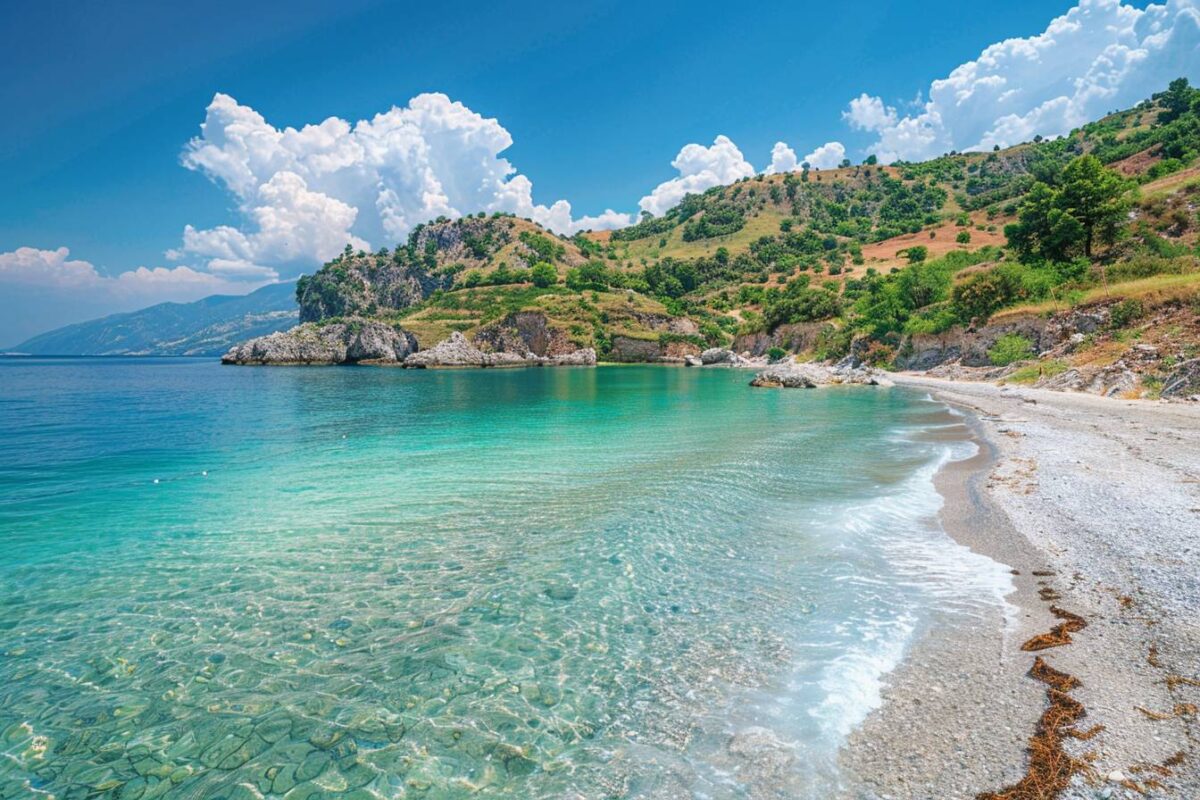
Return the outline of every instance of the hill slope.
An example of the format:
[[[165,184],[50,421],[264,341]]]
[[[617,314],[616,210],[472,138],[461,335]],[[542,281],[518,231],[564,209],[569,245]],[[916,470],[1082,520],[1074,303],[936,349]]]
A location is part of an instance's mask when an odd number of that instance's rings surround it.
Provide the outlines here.
[[[214,356],[222,354],[238,341],[289,328],[296,324],[298,315],[293,282],[267,285],[245,296],[214,295],[191,303],[163,303],[133,312],[118,314],[57,329],[34,337],[16,346],[11,350],[34,355],[160,355]]]
[[[459,334],[483,348],[514,339],[518,319],[531,352],[541,356],[536,340],[594,349],[601,360],[677,360],[720,345],[760,356],[838,359],[851,355],[879,366],[1020,365],[1042,356],[1056,360],[1049,369],[1071,385],[1152,395],[1192,391],[1200,342],[1195,311],[1200,287],[1197,200],[1200,196],[1200,93],[1181,80],[1159,95],[1053,140],[1040,140],[986,153],[953,153],[922,163],[874,164],[756,176],[685,197],[674,209],[621,230],[562,237],[507,214],[480,215],[420,225],[396,251],[346,252],[297,284],[306,342],[324,326],[339,325],[358,342],[367,322],[414,335],[420,350]],[[1138,337],[1155,338],[1155,346],[1134,347]],[[346,352],[374,352],[345,340]]]

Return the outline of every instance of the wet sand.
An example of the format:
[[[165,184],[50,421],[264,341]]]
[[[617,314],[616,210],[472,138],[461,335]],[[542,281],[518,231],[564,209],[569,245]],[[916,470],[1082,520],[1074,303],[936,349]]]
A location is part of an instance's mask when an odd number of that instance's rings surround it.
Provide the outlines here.
[[[1047,685],[1028,675],[1037,655],[1050,667],[1078,679],[1068,696],[1086,711],[1072,729],[1089,739],[1065,738],[1064,751],[1079,763],[1062,798],[1200,797],[1199,726],[1194,707],[1200,700],[1200,649],[1200,408],[898,375],[898,385],[931,394],[964,414],[951,434],[975,439],[981,449],[974,458],[949,465],[936,479],[945,501],[941,517],[946,530],[959,542],[1013,568],[1015,590],[1007,608],[969,619],[951,612],[912,647],[903,666],[888,677],[883,704],[852,735],[841,755],[846,797],[861,800],[920,798],[967,798],[1012,787],[1027,774],[1029,742],[1048,703]],[[1081,615],[1088,627],[1070,635],[1071,643],[1035,652],[1022,651],[1022,644],[1061,623],[1051,606]]]

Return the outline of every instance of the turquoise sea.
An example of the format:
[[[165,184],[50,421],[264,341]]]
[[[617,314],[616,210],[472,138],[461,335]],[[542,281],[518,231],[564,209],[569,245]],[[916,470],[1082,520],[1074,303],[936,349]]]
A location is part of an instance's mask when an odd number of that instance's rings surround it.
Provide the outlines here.
[[[943,434],[962,423],[927,396],[901,389],[839,388],[815,391],[752,389],[746,371],[651,367],[413,372],[372,368],[234,368],[194,359],[6,359],[0,367],[0,798],[442,798],[825,797],[839,779],[835,753],[844,736],[878,703],[880,682],[936,614],[969,620],[1010,588],[1007,569],[956,545],[938,526],[933,474],[945,461],[970,455],[974,446]]]

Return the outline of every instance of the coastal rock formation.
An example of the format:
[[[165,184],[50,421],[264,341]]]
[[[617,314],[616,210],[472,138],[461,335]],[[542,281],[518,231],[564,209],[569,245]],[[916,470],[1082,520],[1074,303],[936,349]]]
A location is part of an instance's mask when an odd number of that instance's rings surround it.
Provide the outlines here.
[[[699,356],[701,348],[689,340],[668,337],[657,339],[644,339],[621,335],[613,336],[609,357],[614,362],[684,363],[689,356]]]
[[[705,365],[736,365],[741,359],[736,353],[724,348],[710,348],[703,351],[700,355],[701,362]]]
[[[531,366],[589,366],[596,364],[596,354],[592,348],[583,348],[553,355],[541,356],[527,350],[523,353],[507,351],[486,351],[473,344],[460,332],[455,331],[450,337],[431,348],[409,355],[403,366],[410,368],[450,367],[508,367]]]
[[[763,356],[772,348],[778,347],[793,353],[801,353],[814,349],[817,345],[822,331],[834,328],[827,322],[806,322],[780,325],[769,333],[763,332],[737,335],[734,339],[732,349],[740,353],[748,353],[752,356]]]
[[[410,333],[394,326],[375,321],[354,318],[343,322],[320,325],[311,323],[303,324],[285,332],[278,332],[233,346],[222,358],[222,363],[242,365],[314,365],[363,363],[394,364],[402,362],[418,348],[416,338]]]
[[[551,326],[545,314],[534,311],[512,313],[499,322],[480,329],[474,336],[475,343],[483,349],[495,353],[505,352],[523,354],[527,353],[550,358],[572,354],[578,349],[561,328]]]
[[[760,387],[785,388],[814,388],[820,386],[847,384],[882,386],[890,386],[894,384],[881,371],[847,362],[831,365],[819,363],[797,363],[792,362],[774,365],[756,374],[750,385]]]

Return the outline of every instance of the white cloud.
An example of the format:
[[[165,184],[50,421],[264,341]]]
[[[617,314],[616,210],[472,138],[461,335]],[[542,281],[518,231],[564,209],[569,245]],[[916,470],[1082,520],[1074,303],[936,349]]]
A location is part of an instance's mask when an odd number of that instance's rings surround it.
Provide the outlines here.
[[[896,108],[887,107],[879,97],[872,97],[864,93],[859,97],[851,100],[847,111],[842,115],[852,128],[869,131],[875,131],[895,125],[897,118]]]
[[[1043,33],[1026,38],[1014,38],[989,46],[974,60],[955,68],[948,77],[932,82],[926,102],[918,112],[901,118],[878,98],[864,94],[851,102],[844,116],[853,127],[878,132],[878,141],[869,149],[884,161],[925,159],[953,150],[977,150],[1014,144],[1040,135],[1058,136],[1111,110],[1130,106],[1165,87],[1174,77],[1200,78],[1200,0],[1172,0],[1140,10],[1117,0],[1081,0],[1078,6],[1052,21]]]
[[[686,194],[702,192],[711,187],[728,184],[745,177],[753,176],[756,172],[734,143],[725,135],[718,135],[710,148],[695,143],[684,146],[672,162],[672,166],[678,170],[679,176],[659,184],[650,194],[642,198],[639,204],[640,208],[657,216],[661,215],[680,202]]]
[[[571,233],[581,229],[617,227],[631,223],[630,216],[609,210],[596,217],[573,218],[570,204],[562,199],[549,206],[534,203],[532,183],[499,154],[512,145],[512,138],[497,120],[486,118],[442,94],[421,94],[404,106],[352,124],[336,117],[300,128],[275,128],[253,109],[219,93],[208,107],[201,135],[188,143],[182,162],[227,188],[235,196],[244,224],[204,230],[186,227],[181,247],[170,254],[208,259],[210,269],[253,275],[256,269],[305,270],[339,253],[347,243],[364,249],[401,242],[414,226],[443,215],[451,218],[480,211],[505,211],[529,217],[559,233]]]
[[[780,141],[773,146],[771,153],[771,162],[766,170],[766,174],[778,174],[796,171],[800,166],[795,151],[784,142]]]
[[[818,169],[831,169],[837,167],[846,158],[846,149],[841,142],[833,141],[820,146],[804,157],[803,161],[808,163],[812,167]]]
[[[173,268],[157,267],[153,268],[141,267],[111,277],[103,275],[88,261],[71,259],[68,248],[62,247],[52,250],[43,250],[31,247],[21,247],[13,251],[0,253],[0,285],[18,286],[130,295],[151,294],[164,290],[169,294],[194,294],[198,288],[206,295],[221,288],[226,284],[216,276],[183,266]]]

